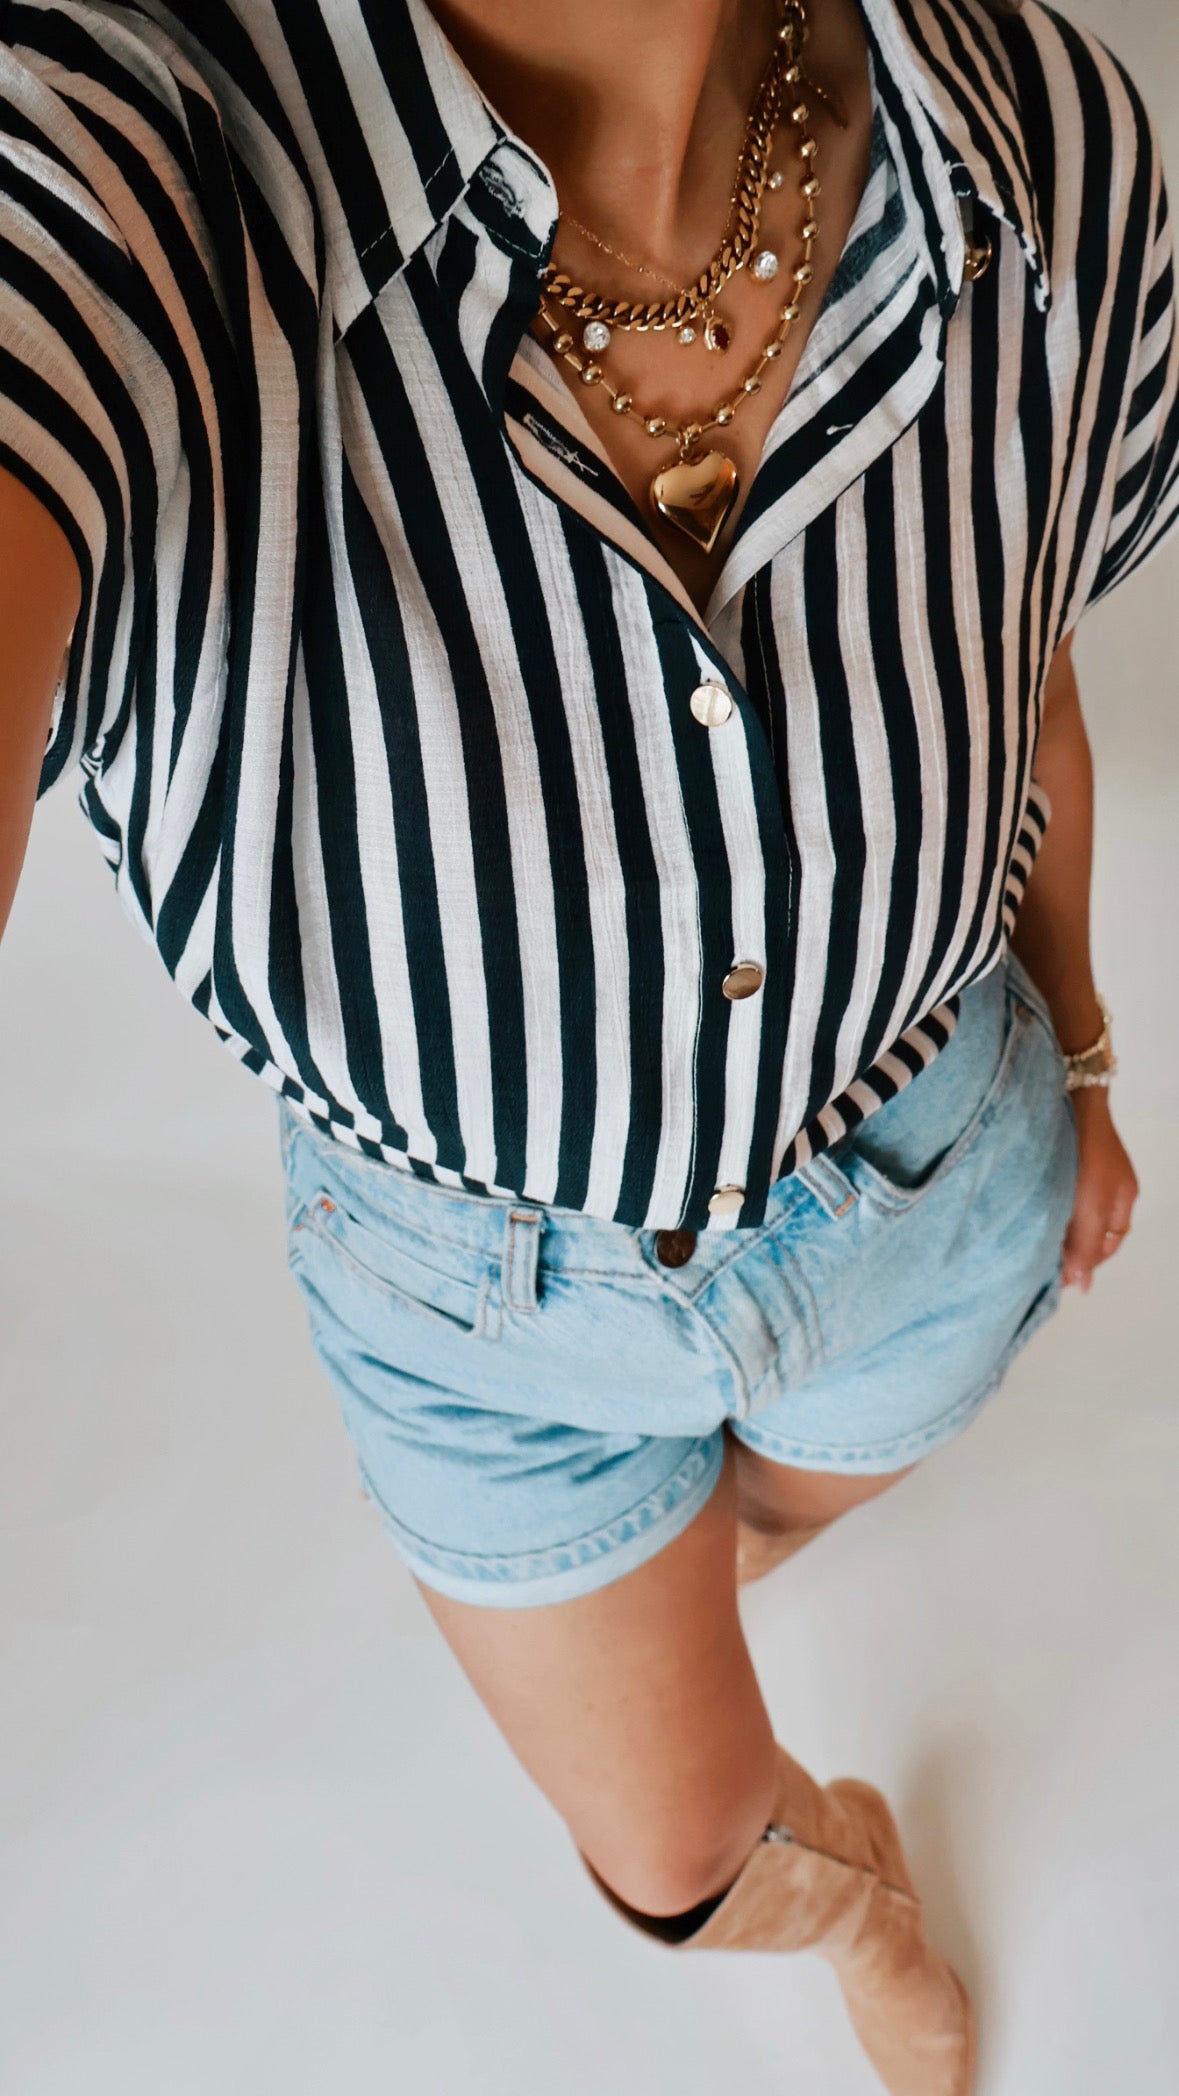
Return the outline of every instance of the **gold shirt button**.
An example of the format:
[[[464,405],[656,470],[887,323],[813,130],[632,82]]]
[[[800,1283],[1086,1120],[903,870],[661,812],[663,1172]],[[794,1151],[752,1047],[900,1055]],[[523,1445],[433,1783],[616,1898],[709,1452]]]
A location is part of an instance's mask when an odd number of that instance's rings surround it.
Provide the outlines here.
[[[707,1205],[711,1214],[729,1214],[737,1212],[744,1202],[745,1190],[742,1186],[729,1186],[719,1187],[710,1198]]]
[[[723,980],[722,986],[725,996],[731,1000],[739,1000],[748,997],[760,989],[764,980],[764,970],[757,964],[750,962],[738,962],[732,967]]]
[[[693,691],[689,703],[694,718],[704,726],[712,728],[728,721],[732,714],[734,702],[728,689],[720,681],[704,681]]]
[[[993,249],[990,237],[984,234],[981,240],[967,242],[964,271],[965,281],[974,282],[983,276],[991,261]]]

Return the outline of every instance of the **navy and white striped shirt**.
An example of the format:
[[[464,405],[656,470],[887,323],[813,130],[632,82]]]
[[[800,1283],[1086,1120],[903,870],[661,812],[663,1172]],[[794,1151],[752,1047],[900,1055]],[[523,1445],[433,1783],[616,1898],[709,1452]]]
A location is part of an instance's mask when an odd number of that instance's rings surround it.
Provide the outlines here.
[[[556,367],[530,333],[558,207],[550,174],[493,113],[421,0],[0,0],[0,455],[69,533],[83,572],[83,606],[56,701],[40,790],[72,771],[126,908],[187,998],[240,1060],[340,1141],[444,1184],[519,1196],[646,1228],[757,1226],[771,1185],[911,1081],[952,1034],[960,991],[999,961],[1050,812],[1033,767],[1043,685],[1054,652],[1084,611],[1152,552],[1179,514],[1179,348],[1160,148],[1138,92],[1106,48],[1035,1],[999,21],[974,0],[863,0],[876,112],[872,172],[836,278],[817,315],[704,616],[685,594]],[[729,718],[709,727],[689,703],[702,682],[728,689]],[[765,971],[757,993],[732,1002],[721,985],[738,960]],[[970,225],[994,244],[986,274],[963,281]]]

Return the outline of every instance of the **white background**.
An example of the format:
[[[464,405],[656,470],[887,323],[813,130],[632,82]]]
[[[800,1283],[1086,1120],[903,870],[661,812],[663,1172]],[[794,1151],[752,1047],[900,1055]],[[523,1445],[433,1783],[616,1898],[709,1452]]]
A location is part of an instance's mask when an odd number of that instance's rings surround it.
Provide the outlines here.
[[[226,1054],[119,911],[104,863],[67,784],[41,806],[0,967],[0,2081],[15,2096],[299,2096],[377,2086],[431,2095],[712,2096],[718,2090],[870,2096],[877,2086],[849,2034],[830,1973],[814,1959],[683,1959],[626,1931],[588,1885],[558,1818],[525,1778],[456,1668],[356,1483],[350,1449],[286,1270],[272,1094]],[[1176,985],[1179,548],[1171,547],[1085,623],[1076,649],[1099,775],[1094,951],[1124,1060],[1115,1097],[1144,1186],[1134,1237],[1085,1302],[1072,1294],[971,1430],[881,1501],[849,1517],[742,1602],[777,1734],[822,1777],[851,1770],[882,1783],[896,1802],[933,1929],[977,1993],[984,2037],[979,2096],[1172,2096],[1179,2057],[1176,1600],[1179,1593],[1176,1372],[1179,990]],[[1066,11],[1107,37],[1144,87],[1162,131],[1179,203],[1179,27],[1172,0],[1074,1]]]

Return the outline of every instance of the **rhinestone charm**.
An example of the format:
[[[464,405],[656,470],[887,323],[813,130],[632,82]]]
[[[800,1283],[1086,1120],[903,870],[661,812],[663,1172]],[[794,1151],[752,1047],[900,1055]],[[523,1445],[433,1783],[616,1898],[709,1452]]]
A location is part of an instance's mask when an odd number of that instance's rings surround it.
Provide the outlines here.
[[[696,339],[696,329],[690,325],[685,325],[679,331],[677,340],[683,346],[690,346]]]
[[[777,192],[783,187],[785,178],[782,172],[775,170],[767,178],[767,187],[770,191]]]
[[[582,341],[585,348],[595,355],[603,352],[609,347],[611,339],[611,329],[601,320],[590,320],[582,330]]]
[[[775,277],[779,268],[779,258],[775,252],[767,248],[757,250],[750,266],[753,277],[759,282],[767,283]]]

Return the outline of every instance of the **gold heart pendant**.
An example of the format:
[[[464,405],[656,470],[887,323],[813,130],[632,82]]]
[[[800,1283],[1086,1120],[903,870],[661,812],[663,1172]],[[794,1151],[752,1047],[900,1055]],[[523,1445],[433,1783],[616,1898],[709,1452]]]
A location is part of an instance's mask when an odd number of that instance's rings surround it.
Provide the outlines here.
[[[657,474],[651,484],[652,499],[661,515],[700,545],[706,553],[711,551],[738,494],[739,480],[735,466],[727,456],[714,449],[689,460],[681,460]]]

